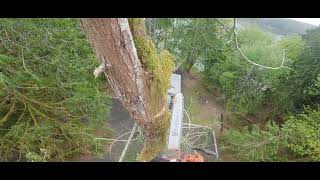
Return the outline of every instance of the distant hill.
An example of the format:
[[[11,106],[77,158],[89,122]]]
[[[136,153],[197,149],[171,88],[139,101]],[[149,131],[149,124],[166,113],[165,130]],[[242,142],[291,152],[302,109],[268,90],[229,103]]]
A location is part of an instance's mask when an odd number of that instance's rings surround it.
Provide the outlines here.
[[[297,34],[305,34],[307,29],[311,29],[317,27],[317,26],[310,24],[297,21],[289,19],[275,18],[238,18],[238,22],[240,26],[241,27],[245,27],[249,25],[256,25],[265,30],[280,36],[286,35]]]

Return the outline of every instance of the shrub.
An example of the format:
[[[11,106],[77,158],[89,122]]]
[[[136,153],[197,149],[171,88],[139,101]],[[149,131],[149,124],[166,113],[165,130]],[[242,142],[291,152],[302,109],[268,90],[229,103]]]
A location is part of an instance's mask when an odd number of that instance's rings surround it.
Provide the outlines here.
[[[98,64],[93,52],[80,28],[78,21],[74,19],[0,19],[0,26],[0,153],[0,160],[13,160],[22,159],[34,161],[65,160],[78,153],[94,153],[100,156],[103,151],[103,144],[94,139],[94,130],[98,127],[102,127],[105,122],[110,105],[110,98],[102,90],[103,84],[101,80],[95,80],[92,72]]]

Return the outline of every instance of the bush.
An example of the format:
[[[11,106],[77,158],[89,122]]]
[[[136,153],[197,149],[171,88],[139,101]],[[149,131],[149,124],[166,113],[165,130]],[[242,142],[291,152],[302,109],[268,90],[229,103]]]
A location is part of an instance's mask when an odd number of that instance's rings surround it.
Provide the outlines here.
[[[290,116],[284,125],[283,130],[287,137],[288,144],[288,148],[294,152],[297,156],[308,156],[312,158],[312,160],[319,161],[320,159],[320,110],[312,110],[306,106],[305,112],[296,116]]]
[[[13,160],[22,159],[34,161],[40,160],[44,161],[51,160],[65,160],[78,153],[94,153],[101,156],[103,144],[94,140],[94,129],[103,126],[110,106],[110,99],[106,94],[102,93],[103,81],[94,79],[92,72],[98,64],[93,52],[84,35],[80,30],[78,21],[74,19],[0,19],[0,26],[0,129],[0,160]]]
[[[281,153],[285,146],[284,140],[285,136],[281,132],[279,126],[274,123],[270,121],[266,125],[264,130],[259,129],[256,125],[250,127],[246,127],[241,130],[232,129],[226,132],[224,137],[223,142],[225,142],[226,148],[227,151],[231,151],[231,153],[238,154],[243,161],[282,161],[287,158]]]
[[[289,116],[281,128],[277,125],[269,121],[263,130],[254,125],[250,128],[246,127],[241,130],[234,129],[227,131],[223,139],[226,146],[226,150],[230,151],[235,154],[239,154],[242,160],[251,161],[274,161],[293,160],[301,157],[304,158],[316,161],[320,160],[320,110],[313,110],[308,107],[305,107],[305,112],[295,116]]]

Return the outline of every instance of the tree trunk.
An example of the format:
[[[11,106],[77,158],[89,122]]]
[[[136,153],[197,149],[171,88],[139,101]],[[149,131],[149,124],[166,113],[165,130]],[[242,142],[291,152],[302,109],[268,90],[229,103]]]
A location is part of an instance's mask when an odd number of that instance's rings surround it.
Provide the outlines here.
[[[189,74],[190,72],[190,71],[194,64],[194,62],[190,60],[187,66],[186,70]]]
[[[186,67],[185,65],[186,69],[185,67],[186,72],[190,73],[190,71],[194,64],[195,63],[193,59],[195,57],[191,54],[193,53],[188,53],[188,55],[186,59]]]
[[[136,121],[143,132],[144,136],[144,147],[140,155],[139,159],[145,161],[151,160],[155,156],[164,148],[166,140],[166,136],[169,125],[169,119],[170,115],[166,104],[165,97],[170,81],[170,76],[173,68],[165,69],[167,65],[172,66],[173,58],[167,53],[157,54],[153,44],[146,34],[144,22],[142,19],[134,19],[130,20],[130,26],[127,18],[102,18],[100,19],[81,19],[83,29],[90,43],[101,63],[105,74],[113,90],[115,95],[127,109],[131,117]],[[159,77],[160,73],[162,77]]]

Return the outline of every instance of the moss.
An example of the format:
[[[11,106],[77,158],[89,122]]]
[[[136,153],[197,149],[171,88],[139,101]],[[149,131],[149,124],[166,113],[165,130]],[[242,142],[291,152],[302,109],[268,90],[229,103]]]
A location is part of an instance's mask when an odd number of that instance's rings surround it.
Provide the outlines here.
[[[150,37],[135,37],[134,40],[137,50],[138,55],[142,63],[145,67],[145,70],[152,75],[154,85],[156,85],[156,92],[152,92],[153,95],[159,96],[163,97],[166,93],[169,87],[170,83],[170,79],[172,72],[174,69],[174,57],[167,51],[166,50],[159,54],[158,54],[156,49]]]
[[[130,18],[128,19],[131,30],[132,31],[134,31],[133,34],[137,34],[134,32],[145,32],[145,26],[144,22],[145,23],[143,19],[141,18]]]
[[[162,68],[158,65],[161,65],[161,63],[159,59],[159,54],[158,56],[157,51],[151,39],[152,38],[146,37],[141,36],[139,37],[134,37],[135,47],[136,45],[138,55],[143,64],[145,65],[148,71],[153,73],[154,72],[161,69]]]
[[[170,78],[175,66],[174,63],[174,57],[166,50],[158,54],[157,50],[150,37],[146,35],[144,25],[143,19],[131,18],[129,21],[133,36],[134,41],[137,51],[138,56],[146,72],[151,75],[152,79],[149,85],[151,94],[150,107],[151,114],[155,115],[161,111],[161,110],[166,104],[165,98],[170,85]],[[159,118],[150,120],[152,121],[146,126],[148,127],[144,131],[145,140],[144,147],[138,159],[146,161],[150,160],[161,152],[165,148],[167,139],[167,132],[169,128],[170,117],[170,113],[167,109],[166,112]]]
[[[161,118],[160,120],[154,121],[150,123],[149,127],[146,132],[145,134],[144,132],[145,139],[144,146],[138,158],[139,161],[149,161],[159,154],[162,151],[166,148],[167,139],[167,135],[170,124],[170,120],[171,114],[168,110]]]
[[[168,52],[169,51],[164,50],[160,55],[161,62],[161,66],[162,70],[161,74],[158,74],[157,77],[159,77],[161,81],[161,85],[162,85],[159,90],[160,91],[162,95],[164,95],[166,94],[168,89],[170,85],[170,80],[172,72],[173,71],[175,66],[174,62],[174,58],[173,55]]]

